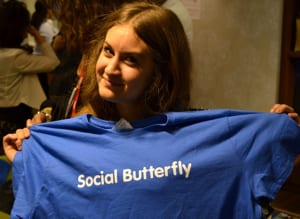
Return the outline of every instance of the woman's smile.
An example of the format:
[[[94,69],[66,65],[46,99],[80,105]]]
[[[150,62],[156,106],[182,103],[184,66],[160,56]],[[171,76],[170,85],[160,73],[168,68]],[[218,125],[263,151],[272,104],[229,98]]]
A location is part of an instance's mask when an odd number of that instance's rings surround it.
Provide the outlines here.
[[[117,87],[119,88],[124,86],[124,83],[120,81],[109,79],[107,77],[103,76],[101,76],[101,82],[105,84],[103,85],[108,88],[112,88]]]

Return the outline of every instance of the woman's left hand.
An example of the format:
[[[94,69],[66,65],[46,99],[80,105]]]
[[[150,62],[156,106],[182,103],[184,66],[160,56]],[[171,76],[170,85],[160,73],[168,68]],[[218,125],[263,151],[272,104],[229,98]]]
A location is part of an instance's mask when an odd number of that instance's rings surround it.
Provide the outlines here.
[[[275,104],[275,106],[274,104],[270,110],[270,112],[275,113],[285,113],[290,117],[295,120],[298,125],[300,125],[300,118],[299,116],[294,110],[291,106],[284,104]]]

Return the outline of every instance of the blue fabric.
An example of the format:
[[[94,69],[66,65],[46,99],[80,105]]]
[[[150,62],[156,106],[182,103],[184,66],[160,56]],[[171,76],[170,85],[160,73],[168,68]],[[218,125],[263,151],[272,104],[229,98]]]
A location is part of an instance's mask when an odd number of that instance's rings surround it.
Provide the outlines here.
[[[22,152],[17,153],[13,165],[13,179],[16,198],[11,215],[12,218],[211,218],[229,218],[234,219],[261,218],[261,208],[258,201],[263,197],[273,198],[291,172],[296,155],[300,153],[300,127],[291,119],[284,115],[243,111],[215,110],[206,110],[159,115],[132,123],[133,130],[118,130],[114,128],[115,122],[101,120],[89,115],[37,125],[31,127],[31,137],[24,142]]]
[[[11,165],[6,161],[0,157],[0,186],[4,184],[5,183],[8,176],[9,172],[11,168]]]

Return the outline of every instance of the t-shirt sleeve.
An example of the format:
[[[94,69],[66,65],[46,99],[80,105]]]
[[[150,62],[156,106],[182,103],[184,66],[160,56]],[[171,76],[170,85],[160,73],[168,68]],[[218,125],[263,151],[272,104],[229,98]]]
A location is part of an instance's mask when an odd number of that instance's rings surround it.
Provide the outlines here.
[[[231,128],[240,134],[234,136],[234,143],[237,153],[241,157],[243,165],[243,173],[249,183],[249,185],[255,199],[258,200],[263,197],[272,200],[292,171],[295,158],[300,152],[300,127],[291,119],[286,115],[282,115],[267,113],[248,115],[241,120],[237,117],[228,120]]]

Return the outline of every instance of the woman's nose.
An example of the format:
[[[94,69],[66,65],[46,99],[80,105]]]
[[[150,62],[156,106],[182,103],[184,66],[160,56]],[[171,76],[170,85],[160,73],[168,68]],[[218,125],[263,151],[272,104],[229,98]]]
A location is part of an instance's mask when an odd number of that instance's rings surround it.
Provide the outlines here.
[[[111,74],[119,74],[120,72],[120,64],[118,59],[115,55],[114,57],[110,59],[105,69],[105,72]]]

